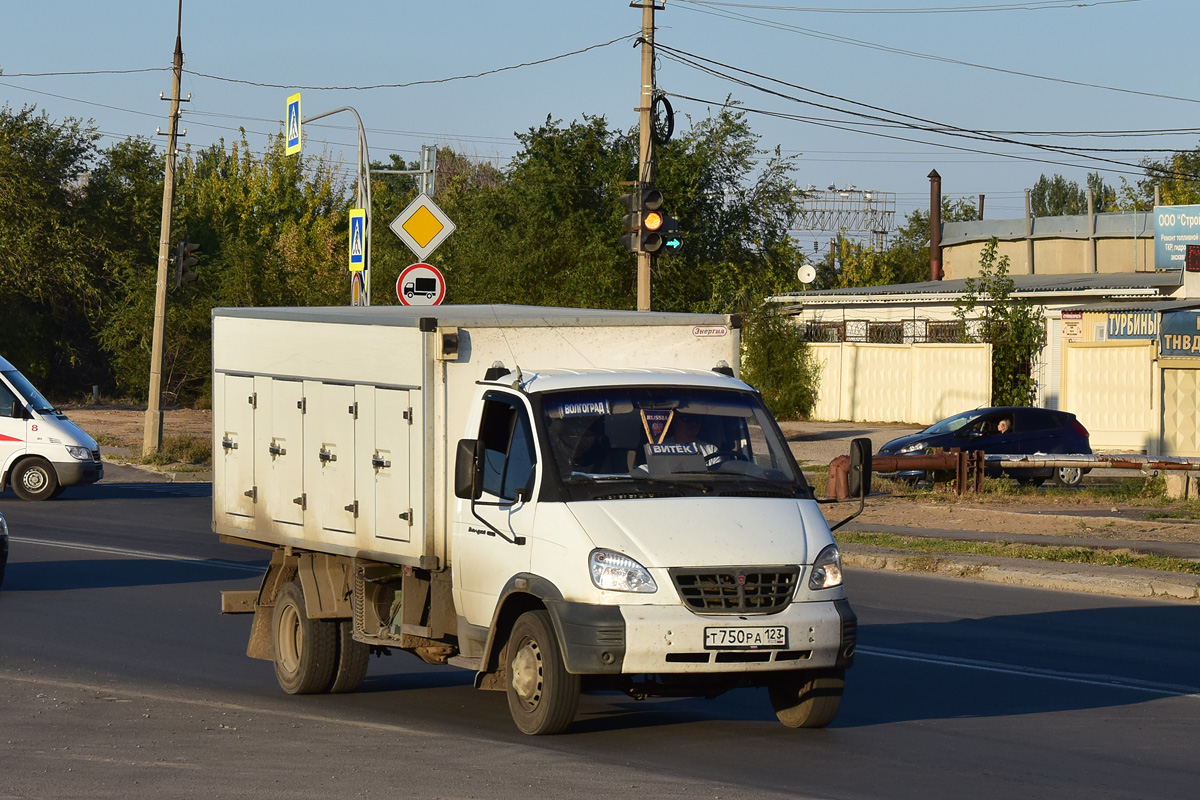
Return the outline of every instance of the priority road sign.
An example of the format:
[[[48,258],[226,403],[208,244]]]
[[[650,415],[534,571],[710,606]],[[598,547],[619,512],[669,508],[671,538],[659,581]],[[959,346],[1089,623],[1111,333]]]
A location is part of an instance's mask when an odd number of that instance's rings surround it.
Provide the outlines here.
[[[365,270],[365,209],[351,209],[349,213],[349,270],[353,272]]]
[[[414,253],[419,259],[424,260],[455,230],[456,226],[434,202],[426,194],[421,194],[391,222],[389,227]]]
[[[443,275],[437,268],[425,263],[415,263],[403,270],[397,280],[396,289],[398,298],[402,304],[410,306],[424,306],[441,304],[445,297],[446,283]]]
[[[297,93],[288,97],[287,102],[286,127],[286,155],[298,154],[301,150],[301,94]]]

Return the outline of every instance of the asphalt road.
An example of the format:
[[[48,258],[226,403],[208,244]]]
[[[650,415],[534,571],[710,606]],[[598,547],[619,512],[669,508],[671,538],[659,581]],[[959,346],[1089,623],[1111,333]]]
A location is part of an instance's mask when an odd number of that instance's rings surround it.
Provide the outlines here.
[[[244,657],[250,617],[218,615],[220,589],[255,587],[261,551],[223,545],[210,533],[208,484],[140,484],[115,482],[69,491],[53,503],[31,504],[0,494],[13,534],[11,563],[0,597],[0,798],[330,797],[339,796],[516,798],[569,796],[903,798],[1158,798],[1193,797],[1200,782],[1200,761],[1195,757],[1200,721],[1200,607],[1088,596],[910,575],[850,570],[848,591],[860,618],[860,652],[838,720],[823,731],[792,731],[776,723],[763,692],[738,691],[714,700],[667,699],[638,702],[617,694],[585,695],[577,721],[567,736],[523,737],[510,722],[503,694],[474,691],[469,672],[426,665],[405,653],[373,660],[364,687],[353,695],[290,697],[277,688],[270,663]]]

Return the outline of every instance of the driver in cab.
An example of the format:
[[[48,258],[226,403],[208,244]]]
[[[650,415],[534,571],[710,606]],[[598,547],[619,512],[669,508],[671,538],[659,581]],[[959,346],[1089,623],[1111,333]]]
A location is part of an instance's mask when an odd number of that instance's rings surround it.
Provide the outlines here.
[[[699,438],[702,421],[700,417],[692,414],[682,413],[676,413],[673,417],[665,443],[671,443],[689,445],[695,445],[699,453],[705,460],[706,466],[712,467],[714,463],[710,457],[718,452],[718,448],[714,445]]]

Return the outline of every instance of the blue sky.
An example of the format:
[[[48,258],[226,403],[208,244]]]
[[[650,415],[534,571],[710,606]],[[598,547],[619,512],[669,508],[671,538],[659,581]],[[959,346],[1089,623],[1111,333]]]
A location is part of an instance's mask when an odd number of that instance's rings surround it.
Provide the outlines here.
[[[1200,96],[1191,41],[1200,20],[1200,5],[1191,0],[1031,0],[779,0],[754,3],[669,0],[657,15],[659,44],[765,77],[746,79],[794,96],[877,115],[848,101],[970,130],[1034,132],[1187,129],[1170,135],[1133,137],[1010,136],[1069,147],[1192,149],[1200,143]],[[636,125],[640,58],[632,43],[642,15],[625,0],[575,0],[557,3],[444,0],[440,2],[274,3],[183,0],[183,33],[186,142],[194,147],[237,138],[242,125],[254,149],[280,128],[289,87],[394,84],[444,79],[535,61],[625,38],[569,57],[480,77],[404,88],[303,90],[306,115],[351,104],[364,118],[373,159],[397,153],[414,160],[422,143],[437,144],[505,164],[517,149],[514,131],[525,131],[551,117],[565,121],[598,114],[620,129]],[[1021,217],[1024,191],[1042,174],[1061,173],[1081,183],[1096,169],[1111,183],[1134,168],[1006,144],[893,129],[883,131],[923,143],[867,136],[865,121],[766,94],[662,57],[659,62],[658,88],[718,104],[729,94],[750,109],[839,120],[836,128],[755,113],[748,119],[765,147],[801,154],[795,176],[801,186],[837,184],[897,193],[899,216],[928,203],[928,171],[938,169],[947,195],[985,196],[987,218]],[[37,104],[55,118],[93,119],[108,143],[134,134],[156,138],[155,127],[166,127],[169,72],[32,77],[32,73],[169,68],[176,30],[176,0],[5,1],[0,34],[0,104]],[[309,148],[326,139],[335,150],[354,141],[349,115],[306,129]],[[703,118],[713,105],[675,98],[673,104],[679,117]],[[1136,164],[1147,152],[1104,152],[1093,156]],[[831,96],[833,100],[772,83],[770,77]],[[1001,153],[1058,161],[1052,165],[1001,157]],[[973,154],[944,148],[945,143],[985,151]]]

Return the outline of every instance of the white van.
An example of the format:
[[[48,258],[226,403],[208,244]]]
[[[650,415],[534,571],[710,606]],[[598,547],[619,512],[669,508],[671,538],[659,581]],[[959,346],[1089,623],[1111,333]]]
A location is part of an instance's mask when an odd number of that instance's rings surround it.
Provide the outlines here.
[[[51,405],[29,381],[4,358],[0,356],[0,490],[11,484],[16,494],[24,500],[45,500],[58,496],[66,486],[92,484],[103,477],[103,467],[97,442]]]

